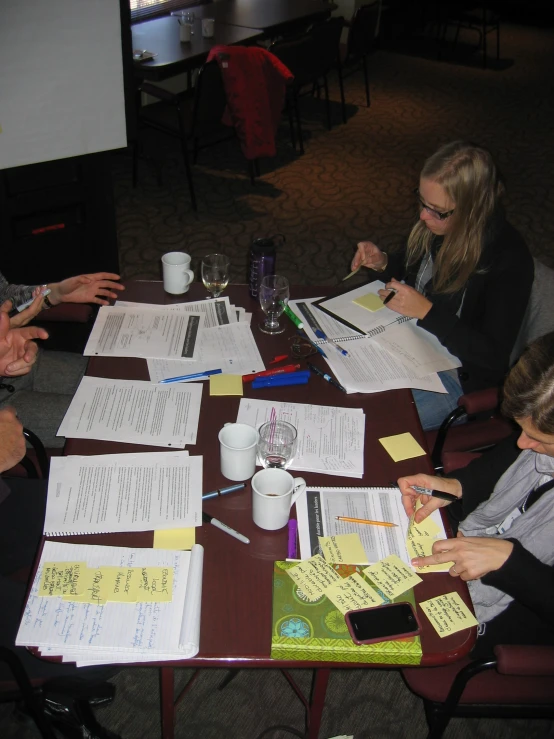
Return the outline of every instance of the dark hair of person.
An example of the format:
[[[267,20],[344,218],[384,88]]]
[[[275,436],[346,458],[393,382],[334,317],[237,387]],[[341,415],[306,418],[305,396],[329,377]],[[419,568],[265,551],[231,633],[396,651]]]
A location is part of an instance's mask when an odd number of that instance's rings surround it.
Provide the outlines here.
[[[443,146],[425,162],[419,178],[431,180],[441,186],[454,205],[454,212],[449,218],[449,227],[439,251],[434,261],[433,290],[437,293],[454,293],[463,289],[469,279],[477,270],[485,245],[487,234],[496,215],[502,211],[501,199],[504,192],[504,184],[490,153],[486,149],[464,141],[455,141]],[[408,237],[407,256],[407,265],[415,264],[430,252],[435,235],[419,219]]]
[[[527,346],[518,361],[509,373],[503,388],[503,399],[501,409],[504,415],[516,419],[529,418],[536,429],[540,432],[546,434],[554,434],[554,332],[550,332]]]

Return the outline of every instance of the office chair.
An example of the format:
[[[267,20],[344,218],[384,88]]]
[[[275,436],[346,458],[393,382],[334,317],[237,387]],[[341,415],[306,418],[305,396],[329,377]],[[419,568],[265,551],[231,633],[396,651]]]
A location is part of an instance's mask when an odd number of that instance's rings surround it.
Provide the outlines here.
[[[340,54],[340,43],[344,22],[344,17],[333,17],[314,25],[309,32],[314,42],[314,71],[318,93],[319,91],[319,81],[322,80],[325,96],[328,129],[331,130],[331,122],[328,85],[328,75],[333,70],[337,72],[341,99],[342,115],[343,122],[346,123],[346,111],[342,75],[342,66]]]
[[[425,712],[429,728],[428,739],[440,739],[452,717],[503,717],[554,718],[554,646],[499,645],[494,648],[494,656],[489,659],[471,660],[467,658],[459,662],[440,667],[402,669],[403,676],[410,690],[423,699]]]
[[[381,10],[381,4],[378,0],[374,0],[374,2],[360,6],[355,13],[350,23],[345,54],[342,60],[342,74],[343,78],[363,67],[366,97],[366,106],[370,108],[370,95],[369,78],[367,64],[367,57],[377,49],[378,28]]]
[[[465,29],[477,32],[479,38],[477,48],[481,51],[483,68],[487,68],[487,34],[496,31],[496,60],[500,59],[500,16],[495,12],[487,7],[487,3],[478,6],[471,2],[456,3],[451,9],[447,5],[443,12],[439,30],[441,34],[438,54],[438,58],[441,58],[448,25],[454,25],[456,29],[453,44],[454,48],[458,41],[460,30]]]

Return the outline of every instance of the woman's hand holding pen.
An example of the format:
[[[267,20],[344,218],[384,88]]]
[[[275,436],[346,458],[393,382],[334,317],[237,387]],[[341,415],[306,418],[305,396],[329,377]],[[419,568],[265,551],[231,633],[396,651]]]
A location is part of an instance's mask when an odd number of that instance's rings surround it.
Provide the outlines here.
[[[387,264],[387,255],[378,248],[373,242],[367,241],[362,241],[357,244],[357,250],[351,264],[351,270],[356,270],[363,266],[372,269],[381,270],[385,268]]]
[[[413,288],[393,278],[390,282],[386,284],[386,288],[379,290],[378,294],[384,301],[393,291],[393,297],[387,301],[387,307],[400,314],[412,318],[423,319],[432,307],[432,303],[423,295]]]
[[[460,498],[462,494],[462,488],[461,484],[458,480],[450,478],[444,478],[420,473],[418,474],[399,478],[397,482],[402,496],[402,502],[407,515],[411,517],[414,512],[417,499],[420,499],[423,505],[417,512],[415,516],[415,522],[419,523],[425,519],[431,512],[449,504],[449,502],[429,495],[422,494],[414,490],[412,486],[417,486],[433,490],[438,490],[452,494]]]

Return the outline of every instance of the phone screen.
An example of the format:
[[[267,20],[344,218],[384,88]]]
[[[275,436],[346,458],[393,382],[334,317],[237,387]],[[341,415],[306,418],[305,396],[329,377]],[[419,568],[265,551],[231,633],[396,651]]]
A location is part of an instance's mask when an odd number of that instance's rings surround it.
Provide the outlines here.
[[[383,607],[379,607],[350,612],[348,616],[353,634],[357,640],[363,641],[402,635],[411,634],[418,631],[419,626],[410,603],[400,603]]]

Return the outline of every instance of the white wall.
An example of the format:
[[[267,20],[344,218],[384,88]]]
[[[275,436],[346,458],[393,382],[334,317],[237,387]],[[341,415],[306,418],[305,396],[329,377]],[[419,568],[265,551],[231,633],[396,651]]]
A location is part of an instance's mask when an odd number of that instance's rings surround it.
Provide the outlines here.
[[[126,146],[125,120],[121,47],[119,0],[0,0],[0,169],[92,153]]]

